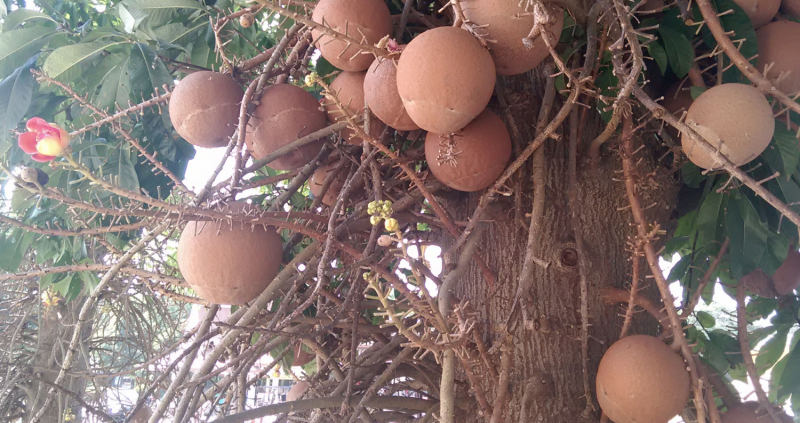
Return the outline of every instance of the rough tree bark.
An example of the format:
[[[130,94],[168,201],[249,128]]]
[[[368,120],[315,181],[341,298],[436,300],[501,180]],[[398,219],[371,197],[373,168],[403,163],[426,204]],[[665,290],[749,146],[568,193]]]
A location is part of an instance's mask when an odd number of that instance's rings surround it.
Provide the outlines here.
[[[486,373],[486,366],[473,366],[473,371],[492,407],[503,407],[503,422],[525,423],[530,422],[566,423],[599,421],[599,408],[588,417],[581,415],[586,408],[581,353],[580,277],[576,244],[569,213],[568,188],[568,118],[561,132],[562,141],[549,140],[545,146],[545,203],[540,236],[534,252],[550,266],[535,265],[531,292],[532,304],[524,305],[534,327],[526,329],[521,321],[510,333],[513,352],[507,404],[492,404],[499,378]],[[588,366],[594,399],[594,374],[604,351],[618,338],[623,321],[620,306],[603,304],[599,290],[604,287],[627,288],[630,284],[631,254],[626,243],[634,232],[620,175],[621,163],[612,138],[600,163],[592,165],[585,156],[579,156],[577,170],[579,214],[588,273],[589,359]],[[497,277],[497,286],[488,286],[474,262],[455,290],[455,297],[469,301],[478,314],[478,323],[495,369],[501,369],[501,343],[520,279],[525,255],[529,217],[524,218],[524,229],[516,222],[513,197],[501,197],[491,216],[486,216],[492,223],[480,242],[480,253]],[[643,181],[640,188],[644,204],[658,203],[647,212],[652,223],[668,224],[675,204],[678,185],[665,171],[648,174],[653,168],[652,150],[640,150]],[[543,78],[535,76],[505,79],[511,96],[508,100],[525,146],[531,141],[542,93]],[[460,364],[456,378],[457,393],[469,407],[457,410],[456,422],[485,422]],[[457,219],[466,220],[477,204],[481,194],[450,194],[442,197]],[[606,124],[594,112],[588,111],[582,130],[580,144],[584,149]],[[659,327],[654,319],[640,313],[635,315],[631,333],[656,334]],[[530,214],[533,185],[529,166],[522,187],[522,214]],[[643,295],[654,294],[652,280],[642,277]],[[564,97],[557,95],[554,110],[558,110]]]

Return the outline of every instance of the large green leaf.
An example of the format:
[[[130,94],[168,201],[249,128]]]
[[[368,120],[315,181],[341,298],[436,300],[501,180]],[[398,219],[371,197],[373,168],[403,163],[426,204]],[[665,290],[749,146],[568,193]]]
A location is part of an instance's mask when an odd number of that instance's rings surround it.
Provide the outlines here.
[[[202,2],[194,0],[124,0],[122,4],[144,11],[150,11],[168,9],[182,9],[180,8],[205,10],[205,7]]]
[[[22,65],[31,57],[40,50],[50,36],[56,33],[54,28],[43,26],[32,26],[7,32],[0,33],[0,78],[4,78],[13,72],[17,68]]]
[[[800,148],[798,148],[798,140],[795,136],[795,133],[786,129],[777,121],[773,140],[763,154],[773,170],[781,172],[780,174],[788,177],[794,173],[800,161]]]
[[[5,17],[2,28],[3,32],[7,32],[12,30],[22,23],[36,19],[41,19],[50,21],[55,23],[56,22],[53,18],[46,14],[32,9],[23,8],[12,11]]]
[[[112,47],[129,43],[127,39],[117,38],[110,39],[106,38],[87,43],[83,43],[62,47],[55,50],[46,60],[43,66],[43,71],[52,78],[68,81],[80,75],[81,65]]]
[[[710,194],[705,198],[699,209],[697,217],[697,226],[698,232],[697,247],[701,248],[710,253],[717,250],[720,244],[716,243],[718,230],[721,223],[720,213],[725,195],[712,190]]]
[[[134,166],[135,158],[131,159],[131,152],[128,148],[120,147],[111,154],[108,161],[104,167],[104,174],[109,175],[113,175],[113,183],[118,187],[132,191],[139,192],[139,180]]]
[[[694,50],[690,41],[684,34],[672,28],[668,27],[660,26],[658,32],[661,40],[664,44],[669,63],[676,75],[681,78],[685,76],[689,71],[694,61]]]
[[[27,112],[31,103],[35,83],[33,75],[30,72],[31,67],[35,64],[36,58],[34,57],[9,76],[0,82],[0,133],[4,133],[14,128]]]
[[[763,374],[768,370],[773,367],[783,354],[786,345],[787,337],[789,331],[788,327],[783,327],[777,331],[775,335],[768,340],[760,349],[755,359],[756,368],[759,374]]]
[[[95,105],[106,110],[114,110],[116,103],[124,107],[130,99],[131,88],[130,83],[130,75],[128,67],[130,56],[126,57],[116,65],[106,74],[99,91],[95,99]]]
[[[164,91],[164,86],[169,87],[173,85],[173,78],[161,60],[151,48],[145,44],[141,43],[136,43],[132,49],[130,59],[130,68],[131,86],[135,97],[142,97],[146,98],[154,95],[156,91]],[[168,109],[163,108],[161,114],[162,120],[166,128],[171,129],[171,123],[169,118]]]

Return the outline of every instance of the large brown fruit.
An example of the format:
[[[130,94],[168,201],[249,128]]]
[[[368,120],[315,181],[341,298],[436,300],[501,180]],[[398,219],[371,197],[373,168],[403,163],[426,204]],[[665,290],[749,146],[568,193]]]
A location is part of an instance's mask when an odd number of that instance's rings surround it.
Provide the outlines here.
[[[357,40],[364,38],[363,44],[373,45],[392,32],[391,14],[383,0],[320,0],[315,7],[311,18],[318,23],[323,23],[334,30]],[[334,66],[345,71],[357,72],[367,69],[375,57],[370,54],[362,54],[358,48],[343,41],[335,39],[315,29],[311,35],[323,57]]]
[[[286,396],[286,401],[288,402],[295,401],[301,398],[303,394],[307,391],[310,386],[309,382],[303,381],[298,381],[288,392]]]
[[[397,76],[398,91],[408,114],[419,127],[425,130],[439,134],[447,134],[455,132],[463,128],[484,110],[492,95],[496,79],[495,67],[491,56],[474,37],[464,30],[452,27],[439,27],[423,33],[410,42],[403,52],[398,63]]]
[[[781,4],[781,0],[733,0],[740,6],[750,19],[755,29],[757,29],[771,22],[777,13]]]
[[[334,206],[343,187],[346,180],[347,174],[346,169],[341,169],[332,181],[321,202],[332,207]],[[335,164],[329,164],[331,165],[322,166],[313,174],[309,181],[309,187],[310,191],[315,197],[319,196],[326,177],[332,172],[333,172],[336,166]]]
[[[664,100],[661,101],[661,105],[670,113],[677,118],[681,118],[684,112],[686,112],[694,101],[691,95],[691,92],[688,85],[684,84],[682,87],[680,81],[669,88],[664,95]],[[677,141],[679,133],[675,128],[670,125],[665,124],[666,131]]]
[[[800,18],[800,0],[783,0],[781,4],[781,10],[785,13],[795,18]]]
[[[461,130],[454,134],[437,134],[428,132],[425,143],[425,155],[431,172],[444,184],[457,190],[468,192],[478,191],[491,185],[502,173],[511,155],[511,142],[509,133],[502,120],[495,114],[487,109]]]
[[[690,392],[690,381],[683,359],[669,347],[655,337],[643,335],[632,335],[621,339],[613,344],[602,357],[596,379],[596,388],[598,401],[604,413],[616,423],[666,423],[683,409],[688,400]]]
[[[774,272],[772,279],[775,287],[775,291],[780,295],[787,295],[791,293],[800,286],[800,253],[797,251],[790,251],[787,257],[779,268]]]
[[[343,72],[334,79],[330,86],[331,90],[335,92],[338,99],[341,103],[352,115],[362,117],[365,106],[365,97],[364,84],[366,76],[366,72]],[[324,104],[325,112],[330,123],[334,123],[345,120],[345,118],[341,111],[333,101],[326,99]],[[355,145],[361,145],[364,140],[360,137],[356,136],[356,132],[349,127],[340,131],[340,135],[349,143]],[[376,117],[372,117],[370,121],[370,135],[375,138],[379,138],[386,125]]]
[[[377,118],[393,128],[403,131],[410,131],[419,129],[418,125],[412,120],[404,106],[397,87],[397,62],[389,59],[374,60],[366,74],[364,84],[364,91],[366,103]]]
[[[534,25],[534,17],[530,10],[526,11],[524,7],[520,6],[518,1],[498,0],[483,0],[471,2],[464,9],[465,17],[476,24],[482,26],[487,25],[480,30],[487,33],[486,39],[492,41],[489,46],[489,50],[496,66],[497,75],[515,75],[524,73],[534,68],[549,56],[549,51],[541,35],[535,38],[530,49],[524,45],[522,39],[527,37]],[[551,7],[550,12],[555,21],[546,27],[552,41],[551,45],[555,46],[560,36],[563,25],[563,10],[556,7]]]
[[[732,407],[722,416],[722,423],[756,423],[773,422],[767,411],[763,409],[759,411],[759,403],[754,401],[748,401]],[[792,418],[788,416],[783,412],[779,412],[778,415],[780,421],[784,423],[791,423],[793,422]]]
[[[738,166],[748,163],[762,153],[768,146],[773,136],[775,123],[769,103],[761,92],[749,85],[730,83],[711,88],[699,96],[692,104],[685,119],[687,125],[697,132]],[[688,134],[683,134],[681,139],[683,150],[694,164],[702,168],[708,169],[720,166],[711,155],[693,141]]]
[[[800,23],[789,21],[775,21],[761,28],[756,32],[759,50],[758,67],[763,72],[768,64],[772,64],[766,76],[774,81],[784,74],[776,86],[785,93],[792,95],[800,91]]]
[[[282,245],[281,238],[272,227],[226,222],[206,222],[190,221],[184,229],[180,237],[177,256],[179,268],[186,281],[197,293],[200,297],[212,303],[221,304],[242,305],[256,298],[272,281],[279,271],[282,255]],[[235,213],[253,209],[240,203],[231,205],[231,210]]]
[[[171,121],[177,132],[190,143],[196,146],[208,148],[222,147],[227,145],[237,126],[243,93],[241,86],[234,80],[226,75],[209,71],[199,71],[187,76],[178,83],[173,91],[169,104],[169,112]]]
[[[319,103],[313,95],[298,87],[290,84],[278,84],[266,88],[258,105],[248,123],[248,129],[245,140],[250,151],[255,159],[260,159],[274,152],[280,148],[304,136],[326,127],[326,116],[319,108]],[[292,170],[303,166],[316,157],[325,141],[321,140],[296,149],[269,164],[273,169],[284,170]]]

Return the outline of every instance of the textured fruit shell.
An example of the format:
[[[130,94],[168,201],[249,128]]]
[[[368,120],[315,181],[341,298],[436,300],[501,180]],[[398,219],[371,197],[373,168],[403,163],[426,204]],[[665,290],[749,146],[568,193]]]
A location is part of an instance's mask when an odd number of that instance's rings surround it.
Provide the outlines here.
[[[312,95],[299,87],[288,84],[278,84],[266,88],[258,105],[248,123],[248,129],[245,140],[250,151],[255,159],[260,159],[272,153],[278,149],[304,136],[326,127],[326,118],[324,113],[320,111],[317,99]],[[295,150],[270,163],[269,167],[279,170],[292,170],[303,166],[315,158],[325,141],[319,140]]]
[[[333,179],[321,202],[329,206],[334,206],[343,187],[347,174],[343,168]],[[335,169],[335,164],[331,164],[329,165],[323,166],[316,170],[309,181],[309,190],[315,197],[319,196],[325,179],[329,173]]]
[[[299,381],[290,389],[286,395],[286,401],[289,402],[298,400],[305,392],[310,386],[308,382],[304,381]]]
[[[723,142],[720,151],[738,166],[745,164],[759,156],[768,146],[774,133],[774,121],[771,107],[762,93],[752,86],[734,83],[712,87],[694,100],[685,118],[686,124],[700,134],[715,147],[719,148],[721,139]],[[687,134],[683,134],[681,140],[684,152],[694,164],[702,168],[708,169],[720,166],[714,158],[692,140]]]
[[[364,44],[374,45],[380,41],[383,37],[390,34],[392,30],[391,14],[385,3],[381,0],[321,0],[314,8],[312,19],[316,22],[325,25],[340,33],[345,33],[352,38],[359,40],[365,37]],[[320,51],[323,57],[334,66],[342,70],[354,72],[363,71],[369,67],[374,58],[372,54],[359,54],[359,49],[340,40],[335,39],[317,30],[313,30],[312,35],[315,45]]]
[[[780,295],[787,295],[793,292],[800,284],[800,254],[796,251],[790,251],[787,257],[778,269],[774,272],[772,279],[775,287],[775,291]]]
[[[721,423],[752,423],[773,422],[766,410],[760,409],[759,403],[755,401],[748,401],[731,407],[726,413],[722,415]],[[777,416],[782,423],[791,423],[793,422],[792,418],[780,411]]]
[[[489,45],[489,51],[494,61],[498,75],[515,75],[524,73],[534,68],[549,56],[549,51],[541,35],[535,38],[531,49],[526,48],[521,40],[529,35],[534,23],[534,18],[531,12],[520,6],[518,1],[500,0],[482,0],[470,2],[468,7],[463,8],[465,17],[477,25],[489,25],[480,30],[487,33],[485,38],[492,41]],[[547,32],[551,34],[554,46],[558,41],[563,27],[563,9],[551,6],[550,11],[556,18],[554,23],[546,27]]]
[[[436,178],[446,185],[454,189],[467,192],[477,191],[489,187],[502,173],[511,155],[511,142],[509,133],[502,120],[495,114],[487,109],[464,128],[453,135],[454,151],[459,152],[455,157],[455,163],[441,162],[437,159],[441,148],[440,144],[448,136],[428,132],[425,143],[425,153],[429,168]]]
[[[399,59],[397,73],[398,92],[409,115],[418,126],[424,130],[439,134],[453,133],[463,128],[485,109],[493,93],[496,75],[494,63],[490,55],[472,35],[462,29],[450,27],[439,27],[422,33],[409,43]]]
[[[355,116],[363,116],[363,112],[365,107],[365,100],[364,83],[366,76],[366,72],[343,72],[334,79],[330,86],[331,90],[335,92],[338,99],[347,110]],[[332,123],[336,123],[345,119],[339,108],[331,100],[325,99],[324,107],[328,122]],[[360,145],[364,142],[362,138],[355,136],[356,132],[349,128],[345,128],[338,133],[349,143],[355,145]],[[375,138],[379,138],[386,125],[379,119],[373,116],[370,122],[370,135]]]
[[[758,67],[763,72],[767,64],[774,63],[767,74],[768,78],[774,80],[782,73],[790,73],[779,82],[778,88],[785,93],[790,95],[800,92],[800,23],[789,21],[775,21],[761,28],[756,32],[759,50]]]
[[[272,227],[254,226],[238,224],[190,221],[186,226],[180,237],[177,256],[179,268],[187,282],[201,298],[216,304],[242,305],[256,298],[272,281],[279,271],[282,255],[282,245],[281,238]]]
[[[780,7],[781,1],[779,0],[733,0],[740,6],[750,19],[755,29],[757,29],[769,23],[776,15]]]
[[[169,112],[171,121],[177,132],[188,142],[196,146],[208,148],[222,147],[228,145],[230,138],[236,130],[243,93],[241,86],[233,79],[220,73],[208,71],[199,71],[187,76],[177,84],[171,96],[169,104]]]
[[[410,131],[419,129],[418,125],[412,120],[404,106],[397,87],[397,61],[389,59],[374,60],[367,72],[364,81],[364,90],[366,103],[377,118],[392,128],[403,131]]]
[[[688,400],[690,392],[690,381],[683,359],[669,347],[655,337],[643,335],[633,335],[620,339],[608,349],[601,360],[596,379],[596,388],[598,401],[605,414],[616,423],[666,423],[673,417],[682,411]]]

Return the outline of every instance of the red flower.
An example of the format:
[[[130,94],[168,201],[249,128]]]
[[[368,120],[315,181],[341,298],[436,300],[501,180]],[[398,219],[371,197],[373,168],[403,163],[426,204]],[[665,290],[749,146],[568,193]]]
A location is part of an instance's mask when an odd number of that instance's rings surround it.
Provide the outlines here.
[[[35,116],[27,122],[26,127],[29,132],[20,134],[18,143],[21,149],[26,153],[32,155],[32,159],[39,162],[47,162],[52,160],[61,155],[69,143],[69,134],[63,129],[55,124],[48,123],[44,120]]]

